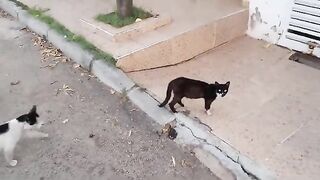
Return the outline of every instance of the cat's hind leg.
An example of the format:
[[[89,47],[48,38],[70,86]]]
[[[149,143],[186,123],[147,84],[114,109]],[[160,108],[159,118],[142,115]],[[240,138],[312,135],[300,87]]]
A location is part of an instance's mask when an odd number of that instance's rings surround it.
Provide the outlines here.
[[[186,106],[182,103],[181,98],[178,102],[179,105],[183,107]]]
[[[4,148],[4,155],[6,160],[10,165],[11,166],[16,166],[18,161],[17,160],[13,160],[13,153],[15,146],[16,145],[11,144],[7,144]]]
[[[174,96],[172,100],[169,104],[169,106],[172,111],[172,112],[177,113],[176,109],[174,108],[175,104],[179,102],[180,100],[181,102],[181,97]]]

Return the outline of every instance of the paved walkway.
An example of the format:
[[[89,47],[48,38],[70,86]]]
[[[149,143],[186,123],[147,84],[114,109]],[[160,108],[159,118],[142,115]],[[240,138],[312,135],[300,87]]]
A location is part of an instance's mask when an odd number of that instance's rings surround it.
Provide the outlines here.
[[[244,37],[217,48],[206,54],[186,63],[170,67],[128,74],[132,79],[152,92],[160,102],[164,99],[167,83],[178,76],[184,76],[211,82],[217,81],[223,83],[230,80],[231,84],[230,90],[227,96],[213,103],[213,116],[208,116],[204,113],[203,100],[191,100],[183,99],[187,109],[191,111],[191,115],[198,117],[205,123],[213,128],[213,133],[229,143],[244,154],[264,165],[276,173],[279,179],[317,179],[320,174],[320,152],[319,145],[320,133],[318,129],[320,125],[320,99],[319,84],[320,71],[295,62],[289,61],[288,58],[291,52],[285,49],[275,46],[269,46],[263,42]]]
[[[41,121],[45,121],[42,131],[49,133],[49,139],[37,140],[23,139],[17,146],[14,157],[18,160],[18,165],[13,168],[7,166],[2,153],[0,155],[0,172],[2,180],[21,179],[43,179],[47,180],[66,179],[75,179],[86,180],[90,179],[119,180],[119,175],[129,179],[147,179],[151,176],[159,177],[195,180],[213,180],[218,179],[193,156],[187,148],[182,150],[172,141],[164,137],[160,139],[156,132],[160,127],[136,107],[116,94],[112,95],[109,88],[95,79],[89,77],[87,73],[79,68],[75,69],[71,62],[67,63],[62,62],[52,69],[48,68],[40,68],[52,62],[55,57],[49,57],[43,62],[38,48],[33,46],[32,34],[24,31],[18,23],[1,18],[2,13],[0,9],[0,113],[0,124],[29,110],[33,104],[37,104]],[[69,95],[64,92],[57,93],[57,89],[63,89],[64,83],[75,91]],[[172,163],[172,157],[176,158],[176,167]],[[21,82],[16,85],[9,85],[17,80]],[[70,120],[63,124],[66,119]]]

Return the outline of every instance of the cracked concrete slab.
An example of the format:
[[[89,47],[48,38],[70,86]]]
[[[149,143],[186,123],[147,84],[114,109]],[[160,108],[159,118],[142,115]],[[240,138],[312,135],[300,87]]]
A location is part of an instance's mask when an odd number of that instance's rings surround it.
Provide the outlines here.
[[[237,149],[240,155],[235,154],[229,157],[245,166],[244,169],[251,167],[258,173],[266,177],[257,164],[261,165],[271,172],[279,179],[318,179],[320,166],[318,142],[320,135],[317,130],[320,114],[318,102],[320,102],[319,81],[320,71],[289,60],[292,51],[273,45],[269,46],[265,42],[252,39],[248,37],[242,37],[215,49],[191,61],[175,66],[127,74],[140,86],[146,88],[153,93],[158,101],[162,101],[165,97],[167,84],[176,77],[183,76],[210,82],[218,81],[222,83],[230,80],[231,84],[228,94],[223,98],[219,99],[212,104],[213,116],[208,116],[204,113],[203,100],[192,100],[186,99],[182,100],[191,116],[200,119],[202,123],[209,125],[213,129],[212,133],[228,144]],[[244,160],[248,158],[258,163],[253,165]]]

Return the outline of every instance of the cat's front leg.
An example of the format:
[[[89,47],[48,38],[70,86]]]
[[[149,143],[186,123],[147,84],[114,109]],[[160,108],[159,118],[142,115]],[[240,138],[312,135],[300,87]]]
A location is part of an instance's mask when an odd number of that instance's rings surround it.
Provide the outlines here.
[[[210,108],[212,103],[214,100],[215,99],[205,99],[205,106],[206,114],[210,116],[211,115],[213,114],[210,112]]]
[[[17,164],[17,160],[13,160],[13,153],[15,146],[16,145],[11,144],[13,145],[7,145],[4,149],[4,155],[6,160],[10,165],[11,166],[16,166]]]
[[[25,135],[29,138],[44,138],[48,137],[48,134],[47,133],[43,133],[38,131],[32,130],[27,130],[25,133]]]

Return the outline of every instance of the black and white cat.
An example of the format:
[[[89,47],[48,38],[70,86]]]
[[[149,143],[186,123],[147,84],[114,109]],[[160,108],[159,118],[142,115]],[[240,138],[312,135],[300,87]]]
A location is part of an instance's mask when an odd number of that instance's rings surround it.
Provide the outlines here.
[[[15,119],[9,121],[1,125],[0,126],[0,151],[3,150],[6,161],[12,166],[16,166],[18,161],[13,159],[13,153],[16,145],[21,138],[22,136],[33,137],[37,138],[48,137],[48,134],[40,132],[31,129],[35,126],[38,126],[39,129],[41,125],[37,120],[37,116],[38,118],[39,116],[36,111],[36,106],[33,106],[33,107],[28,114],[21,115],[21,116]]]
[[[223,97],[227,94],[229,89],[230,84],[229,80],[228,82],[224,84],[219,84],[217,81],[213,84],[209,84],[205,82],[197,80],[189,79],[184,77],[180,77],[171,81],[168,85],[167,91],[166,93],[166,97],[163,103],[160,104],[159,107],[164,107],[169,101],[171,97],[171,93],[173,92],[174,96],[172,100],[169,104],[170,109],[175,113],[177,112],[173,106],[177,103],[184,107],[184,105],[181,101],[181,99],[185,97],[188,98],[193,99],[204,98],[205,102],[205,109],[207,114],[211,116],[210,108],[211,104],[218,96]]]

